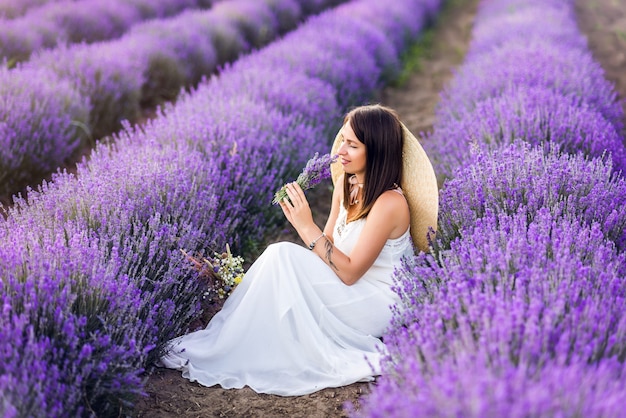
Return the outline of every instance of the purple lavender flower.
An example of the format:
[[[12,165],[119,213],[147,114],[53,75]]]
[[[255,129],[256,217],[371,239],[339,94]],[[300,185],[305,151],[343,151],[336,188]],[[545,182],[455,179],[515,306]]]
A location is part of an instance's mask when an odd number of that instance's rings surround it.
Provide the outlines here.
[[[318,153],[316,153],[307,163],[304,169],[297,177],[296,181],[304,191],[313,188],[324,180],[331,177],[331,173],[330,164],[334,163],[337,159],[337,155],[332,156],[328,153],[318,158]],[[275,194],[272,204],[277,204],[286,198],[288,198],[285,185]]]
[[[581,105],[587,105],[598,111],[620,132],[623,122],[623,111],[617,97],[614,86],[605,79],[603,69],[593,58],[589,50],[569,49],[562,45],[534,40],[521,39],[513,45],[509,42],[504,46],[491,50],[487,53],[474,56],[461,67],[457,75],[442,94],[442,105],[439,113],[444,117],[449,117],[464,109],[471,109],[475,103],[487,98],[496,96],[512,86],[535,87],[549,88],[565,96],[577,99]]]
[[[29,9],[36,8],[36,7],[46,3],[50,3],[57,2],[65,0],[0,0],[0,17],[9,19],[13,19],[26,13]]]
[[[389,351],[382,376],[354,416],[585,416],[621,416],[621,401],[626,395],[626,317],[624,313],[626,261],[624,250],[626,184],[620,174],[625,162],[621,133],[623,113],[612,86],[604,79],[600,66],[593,61],[576,26],[572,2],[556,0],[496,0],[482,2],[476,21],[476,45],[441,101],[433,140],[439,165],[450,179],[443,183],[439,225],[434,254],[421,254],[404,262],[394,275],[402,304],[396,306],[393,323],[384,339]]]
[[[452,179],[445,182],[440,195],[440,212],[437,235],[434,245],[440,249],[448,249],[451,242],[457,239],[468,228],[473,228],[475,221],[490,213],[505,213],[512,214],[525,207],[530,215],[544,208],[548,208],[554,213],[576,217],[588,225],[596,223],[601,225],[604,236],[614,242],[620,251],[626,249],[626,197],[626,179],[613,173],[612,167],[599,158],[588,160],[582,155],[570,155],[559,152],[557,146],[533,147],[519,140],[512,144],[499,147],[490,152],[479,150],[470,151],[469,156],[470,163],[456,171]]]
[[[21,17],[9,20],[3,19],[0,12],[0,56],[16,61],[26,60],[31,54],[44,48],[53,48],[62,43],[90,43],[118,38],[134,25],[144,20],[163,18],[177,14],[184,10],[210,6],[204,0],[165,0],[148,4],[144,1],[130,2],[123,0],[91,0],[78,2],[69,0],[51,1],[40,7],[31,8]]]
[[[437,172],[442,177],[451,177],[455,168],[466,164],[468,151],[472,146],[489,149],[520,139],[534,145],[550,143],[552,148],[561,150],[572,154],[581,153],[591,157],[610,157],[613,161],[613,167],[617,172],[626,170],[626,153],[621,136],[614,126],[591,106],[577,103],[578,99],[564,96],[549,88],[519,86],[510,88],[495,96],[477,102],[472,109],[463,110],[445,123],[439,124],[427,142],[433,145],[429,147],[437,157]]]
[[[47,173],[55,170],[80,147],[85,144],[87,136],[84,129],[88,124],[89,104],[69,82],[58,77],[51,71],[43,68],[31,70],[8,70],[3,67],[0,71],[0,194],[4,195],[18,191],[30,181],[38,181]]]
[[[580,32],[577,25],[575,13],[561,2],[557,1],[533,2],[517,2],[511,5],[502,1],[488,5],[481,4],[475,19],[477,23],[473,29],[472,36],[471,48],[466,57],[467,62],[474,56],[482,54],[511,42],[511,48],[521,40],[527,41],[531,39],[553,44],[559,44],[569,49],[576,48],[583,50],[588,49],[586,38]]]
[[[454,410],[477,411],[469,415],[483,416],[490,406],[497,407],[501,415],[523,416],[524,405],[531,405],[537,416],[552,411],[567,411],[571,400],[579,397],[585,401],[575,406],[590,411],[616,411],[617,406],[603,401],[625,395],[626,388],[621,379],[625,370],[621,359],[626,353],[626,316],[623,312],[623,302],[626,292],[622,277],[626,271],[626,258],[604,239],[597,225],[583,226],[576,218],[551,214],[549,210],[541,210],[529,217],[529,212],[522,208],[512,216],[489,214],[475,222],[452,247],[438,258],[423,254],[405,262],[395,275],[403,304],[395,310],[393,326],[384,338],[389,351],[385,373],[371,396],[362,403],[364,416],[404,415],[411,411],[418,416],[430,416]],[[563,376],[571,372],[580,377],[572,386],[554,386],[551,377],[553,373]],[[551,398],[536,398],[537,392],[558,395],[559,401],[545,404]],[[485,386],[474,392],[476,384]]]

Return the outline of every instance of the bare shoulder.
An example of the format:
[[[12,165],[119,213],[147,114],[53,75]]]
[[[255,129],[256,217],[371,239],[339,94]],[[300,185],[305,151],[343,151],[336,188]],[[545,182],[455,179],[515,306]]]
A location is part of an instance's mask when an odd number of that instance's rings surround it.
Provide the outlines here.
[[[387,225],[391,228],[389,238],[397,238],[407,231],[410,221],[410,214],[408,204],[404,196],[396,191],[390,190],[385,192],[377,199],[372,208],[368,217],[373,219],[376,225]]]
[[[406,198],[400,193],[396,191],[392,190],[388,190],[379,196],[371,210],[375,210],[385,213],[395,213],[400,212],[405,210],[408,211],[408,204]]]

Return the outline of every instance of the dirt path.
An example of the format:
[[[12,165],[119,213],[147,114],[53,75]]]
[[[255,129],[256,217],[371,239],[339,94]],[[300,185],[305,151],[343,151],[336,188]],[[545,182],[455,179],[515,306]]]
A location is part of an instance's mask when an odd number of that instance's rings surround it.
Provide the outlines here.
[[[439,95],[443,88],[452,76],[452,70],[462,64],[471,36],[472,27],[478,0],[452,0],[442,14],[440,22],[435,26],[433,32],[429,35],[430,41],[425,50],[424,58],[419,61],[416,69],[403,86],[386,88],[382,93],[381,102],[397,110],[402,120],[415,135],[432,130],[435,120],[434,109],[439,100]]]
[[[587,35],[589,45],[595,59],[601,64],[605,71],[605,77],[614,84],[619,96],[622,100],[622,106],[626,114],[626,0],[576,0],[575,3],[579,26],[582,32]],[[623,134],[626,138],[626,125]]]
[[[140,417],[168,417],[172,416],[187,417],[335,417],[346,416],[342,406],[349,401],[358,408],[358,398],[368,391],[368,383],[359,383],[340,388],[326,389],[307,396],[291,397],[258,394],[247,388],[239,390],[224,390],[217,387],[207,388],[183,379],[177,371],[158,369],[150,377],[146,386],[148,397],[141,400],[136,406],[136,415]],[[405,123],[415,133],[432,129],[434,118],[434,109],[444,84],[451,76],[451,70],[462,62],[468,44],[473,18],[478,0],[452,0],[433,29],[432,42],[418,67],[403,86],[385,88],[380,94],[379,101],[397,110]],[[329,210],[330,198],[330,185],[320,185],[308,194],[317,224],[322,226]],[[286,240],[300,242],[291,229],[287,228],[275,234],[269,241]]]

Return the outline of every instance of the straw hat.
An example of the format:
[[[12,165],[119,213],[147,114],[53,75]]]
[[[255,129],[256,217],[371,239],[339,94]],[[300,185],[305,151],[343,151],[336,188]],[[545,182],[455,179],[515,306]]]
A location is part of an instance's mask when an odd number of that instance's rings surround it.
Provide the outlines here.
[[[438,212],[438,183],[431,162],[419,142],[411,132],[402,123],[404,134],[402,182],[401,187],[409,205],[411,219],[410,224],[411,233],[414,244],[419,250],[428,252],[429,248],[427,236],[430,227],[436,231]],[[340,164],[331,164],[331,169],[333,184],[335,184],[340,175],[344,173]],[[332,147],[331,155],[336,155],[341,142],[340,136],[338,132]]]

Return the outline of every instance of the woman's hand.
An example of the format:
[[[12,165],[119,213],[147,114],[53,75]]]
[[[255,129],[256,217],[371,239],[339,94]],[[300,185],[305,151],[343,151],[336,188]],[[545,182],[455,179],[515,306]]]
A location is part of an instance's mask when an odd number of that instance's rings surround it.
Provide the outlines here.
[[[311,210],[303,190],[296,182],[286,184],[286,191],[289,198],[279,202],[281,208],[287,219],[294,227],[298,231],[314,223]]]

